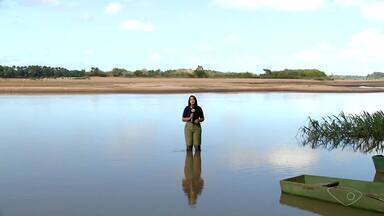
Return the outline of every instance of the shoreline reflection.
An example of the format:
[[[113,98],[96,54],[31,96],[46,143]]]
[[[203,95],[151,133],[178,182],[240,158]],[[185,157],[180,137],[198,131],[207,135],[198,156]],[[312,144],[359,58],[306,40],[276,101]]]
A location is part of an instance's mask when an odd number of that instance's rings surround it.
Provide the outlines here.
[[[360,215],[369,216],[378,216],[383,214],[375,212],[348,207],[337,204],[324,201],[297,196],[284,193],[282,193],[280,197],[280,204],[285,205],[314,213],[319,215],[332,216],[348,215],[349,216],[362,216]]]

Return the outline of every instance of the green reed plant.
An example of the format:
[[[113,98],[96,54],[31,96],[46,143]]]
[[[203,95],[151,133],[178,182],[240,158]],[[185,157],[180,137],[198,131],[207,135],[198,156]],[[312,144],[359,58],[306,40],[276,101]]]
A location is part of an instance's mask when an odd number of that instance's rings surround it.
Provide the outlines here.
[[[360,151],[365,153],[372,152],[383,152],[384,148],[383,146],[384,136],[384,111],[378,111],[371,114],[365,111],[360,114],[346,114],[342,112],[338,115],[334,115],[323,117],[320,121],[313,119],[310,117],[307,125],[300,128],[299,132],[301,136],[301,144],[305,146],[309,146],[312,148],[322,148],[330,150],[338,148],[343,149],[349,148],[355,151]]]

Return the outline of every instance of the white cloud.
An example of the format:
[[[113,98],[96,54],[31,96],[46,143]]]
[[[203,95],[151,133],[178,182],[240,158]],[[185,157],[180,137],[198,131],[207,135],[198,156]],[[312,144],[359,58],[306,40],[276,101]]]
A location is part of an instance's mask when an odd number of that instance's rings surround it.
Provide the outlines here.
[[[155,31],[155,27],[151,24],[145,23],[138,20],[125,20],[127,21],[123,21],[120,25],[120,29],[126,31],[136,31],[151,32]]]
[[[363,63],[380,63],[384,58],[384,30],[380,29],[375,29],[367,29],[354,35],[349,42],[346,48],[342,52],[343,57],[351,59],[351,60]]]
[[[307,49],[301,50],[294,54],[292,60],[294,62],[302,62],[313,63],[317,64],[325,61],[326,58],[330,57],[334,52],[335,51],[331,45],[327,42],[323,41],[316,45],[310,49]]]
[[[340,6],[345,7],[358,7],[362,16],[367,19],[375,20],[384,21],[384,1],[368,0],[304,0],[213,0],[213,3],[218,6],[224,8],[240,9],[251,10],[256,10],[260,9],[284,11],[308,11],[321,9],[324,5],[333,2]]]
[[[335,0],[336,3],[343,6],[354,6],[362,4],[365,1],[361,0]]]
[[[247,10],[264,9],[268,9],[284,11],[297,11],[316,10],[321,8],[324,4],[326,0],[269,0],[214,0],[214,3],[219,6],[224,8],[247,9]]]
[[[370,28],[371,29],[366,29],[353,35],[337,48],[325,42],[320,43],[307,49],[300,50],[292,55],[292,56],[287,63],[287,66],[301,68],[317,68],[325,71],[329,73],[340,74],[348,74],[350,75],[357,74],[361,75],[383,70],[383,66],[382,62],[384,58],[384,29]],[[332,67],[332,71],[328,70]]]
[[[105,11],[107,14],[112,15],[117,13],[121,11],[122,7],[123,6],[119,3],[117,2],[114,2],[110,3],[106,6]]]
[[[384,21],[384,2],[374,2],[369,4],[361,6],[361,12],[362,16],[368,19],[375,20]]]
[[[358,7],[362,16],[363,17],[367,19],[373,20],[384,21],[384,12],[383,14],[384,8],[384,3],[383,1],[369,0],[335,0],[336,3],[342,6],[354,7]]]

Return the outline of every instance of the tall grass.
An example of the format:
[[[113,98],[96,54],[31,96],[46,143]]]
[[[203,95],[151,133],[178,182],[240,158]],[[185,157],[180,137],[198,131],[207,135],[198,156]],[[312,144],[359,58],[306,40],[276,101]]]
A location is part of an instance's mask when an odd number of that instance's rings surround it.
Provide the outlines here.
[[[309,117],[308,125],[304,126],[299,129],[299,133],[301,134],[301,144],[304,146],[309,146],[312,148],[322,148],[330,150],[338,148],[341,149],[351,149],[355,151],[359,151],[364,153],[375,152],[383,152],[384,148],[383,144],[384,138],[384,111],[378,111],[371,114],[367,112],[363,112],[360,114],[352,114],[346,115],[343,111],[337,116],[335,115],[324,117],[319,121]]]

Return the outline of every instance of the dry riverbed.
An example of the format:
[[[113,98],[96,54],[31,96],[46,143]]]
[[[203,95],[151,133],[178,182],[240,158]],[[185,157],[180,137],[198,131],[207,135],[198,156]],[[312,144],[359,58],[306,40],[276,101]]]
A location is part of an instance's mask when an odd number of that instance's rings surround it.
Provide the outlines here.
[[[244,92],[281,91],[304,92],[384,92],[384,80],[377,81],[355,80],[318,81],[314,80],[271,79],[208,79],[186,78],[123,78],[109,77],[105,78],[99,77],[93,77],[89,79],[72,79],[68,78],[31,80],[32,79],[0,79],[0,94],[72,94],[113,93],[182,93],[205,92]]]

